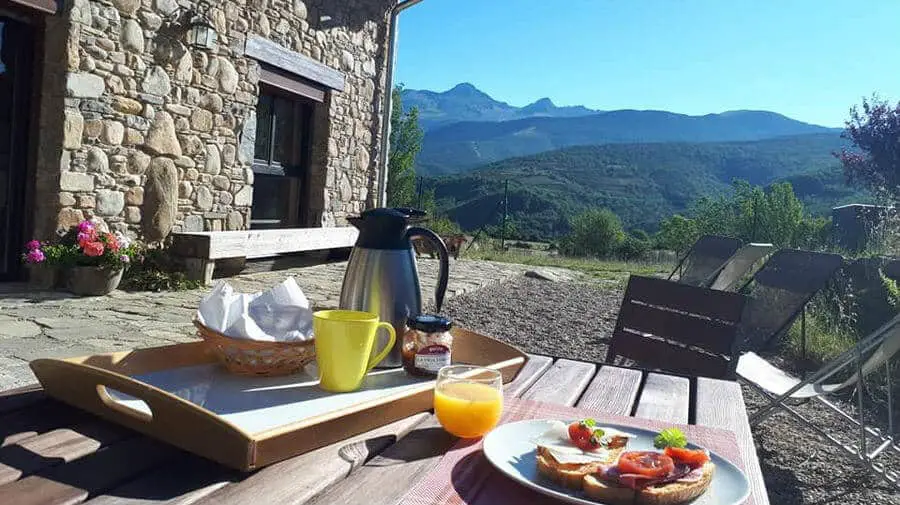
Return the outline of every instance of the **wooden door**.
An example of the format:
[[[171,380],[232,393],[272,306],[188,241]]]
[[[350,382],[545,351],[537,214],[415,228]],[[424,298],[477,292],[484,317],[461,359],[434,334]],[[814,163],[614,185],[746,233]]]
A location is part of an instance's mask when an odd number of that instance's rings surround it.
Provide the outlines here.
[[[0,279],[7,280],[16,277],[20,267],[20,255],[24,239],[22,226],[25,219],[25,179],[27,172],[31,79],[33,72],[31,55],[33,50],[31,26],[0,14]]]

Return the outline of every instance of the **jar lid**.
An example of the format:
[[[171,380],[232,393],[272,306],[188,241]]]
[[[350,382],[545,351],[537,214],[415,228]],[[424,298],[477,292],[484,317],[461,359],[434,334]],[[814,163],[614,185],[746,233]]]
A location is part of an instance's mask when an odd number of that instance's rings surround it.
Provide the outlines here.
[[[409,318],[407,323],[410,328],[427,333],[441,332],[450,330],[452,326],[452,322],[450,319],[435,315],[427,314],[421,314],[410,318]]]

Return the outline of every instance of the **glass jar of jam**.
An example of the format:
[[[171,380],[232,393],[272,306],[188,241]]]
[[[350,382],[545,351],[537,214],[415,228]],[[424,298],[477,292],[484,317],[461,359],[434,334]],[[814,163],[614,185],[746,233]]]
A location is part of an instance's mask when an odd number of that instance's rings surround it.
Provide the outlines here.
[[[403,366],[409,374],[420,376],[437,376],[438,371],[443,367],[451,364],[451,356],[453,337],[450,332],[452,320],[435,315],[423,314],[408,318],[407,330],[403,336],[402,351]]]

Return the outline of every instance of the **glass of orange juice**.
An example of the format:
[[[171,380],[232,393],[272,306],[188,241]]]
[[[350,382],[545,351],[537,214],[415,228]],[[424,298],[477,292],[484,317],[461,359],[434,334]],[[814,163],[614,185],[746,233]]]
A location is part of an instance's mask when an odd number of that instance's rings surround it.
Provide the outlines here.
[[[499,371],[476,366],[464,365],[453,365],[440,368],[435,386],[434,407],[437,418],[446,431],[460,438],[475,438],[483,436],[497,424],[501,416],[503,400],[502,389],[502,377]]]

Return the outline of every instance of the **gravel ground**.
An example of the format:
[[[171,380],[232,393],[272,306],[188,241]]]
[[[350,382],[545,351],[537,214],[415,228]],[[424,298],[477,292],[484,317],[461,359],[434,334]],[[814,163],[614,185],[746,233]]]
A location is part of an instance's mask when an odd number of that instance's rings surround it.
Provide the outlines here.
[[[514,280],[484,288],[473,293],[450,299],[444,307],[444,313],[463,326],[504,340],[529,352],[561,357],[569,357],[590,361],[603,361],[608,341],[614,326],[623,291],[619,283],[592,284],[560,282],[556,283],[522,277]]]
[[[491,335],[516,345],[529,352],[598,362],[603,360],[622,296],[622,284],[617,282],[594,284],[540,281],[524,277],[451,299],[443,312],[465,327]],[[753,430],[771,504],[779,505],[900,505],[900,494],[866,472],[830,444],[819,439],[787,414],[776,414]],[[819,420],[823,426],[842,426],[836,416],[815,401],[796,407],[808,418]],[[749,411],[753,410],[762,404],[763,398],[744,386],[744,396]],[[892,459],[892,468],[900,469],[900,456]],[[849,437],[853,434],[848,430],[836,434]]]

